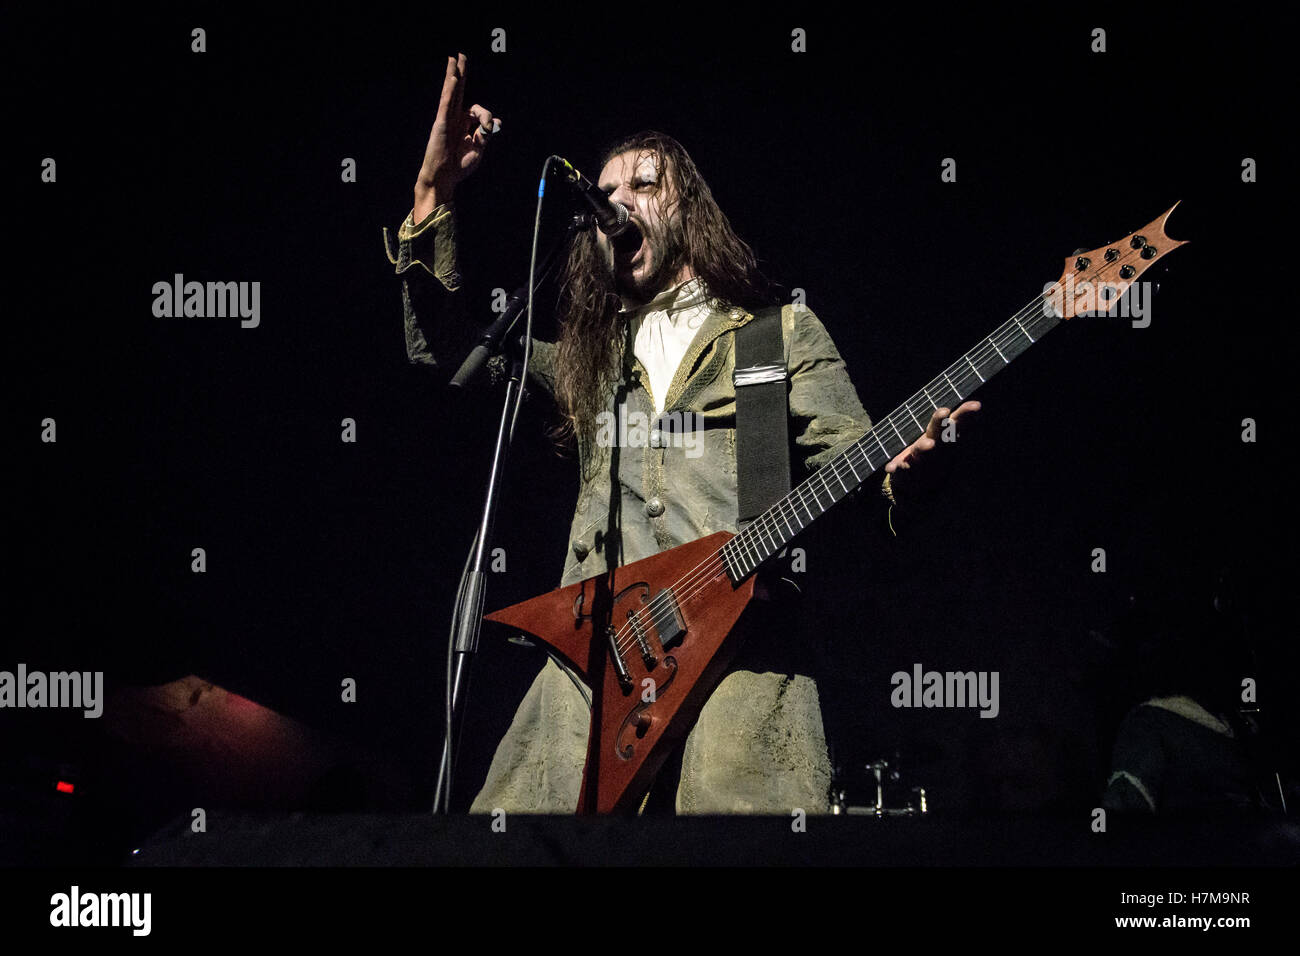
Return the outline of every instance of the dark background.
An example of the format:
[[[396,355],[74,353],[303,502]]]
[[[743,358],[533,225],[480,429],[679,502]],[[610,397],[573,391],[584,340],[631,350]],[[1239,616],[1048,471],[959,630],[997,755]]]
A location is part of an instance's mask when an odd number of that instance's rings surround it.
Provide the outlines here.
[[[1283,387],[1291,378],[1290,295],[1275,226],[1289,171],[1274,128],[1283,92],[1266,70],[1266,25],[1241,20],[1133,22],[1126,16],[1011,24],[1001,18],[870,24],[822,15],[684,19],[612,9],[589,21],[530,22],[504,13],[450,23],[437,13],[281,19],[197,7],[91,24],[58,10],[12,28],[18,110],[8,154],[18,199],[11,225],[10,443],[17,480],[6,515],[13,647],[0,668],[105,670],[115,686],[158,683],[195,673],[396,768],[384,787],[358,768],[324,803],[353,809],[426,807],[441,727],[444,644],[456,579],[476,520],[498,398],[450,395],[437,376],[404,360],[399,287],[379,236],[405,216],[449,52],[471,56],[468,96],[502,115],[505,130],[481,169],[457,194],[467,296],[487,318],[490,290],[523,282],[540,164],[554,151],[593,171],[601,146],[627,131],[660,128],[684,143],[738,231],[785,286],[801,288],[834,337],[870,413],[885,414],[1059,275],[1067,254],[1124,236],[1181,199],[1168,231],[1192,243],[1163,262],[1151,327],[1136,330],[1124,319],[1079,319],[1058,330],[979,395],[986,407],[930,502],[899,516],[900,538],[881,533],[879,508],[853,504],[809,560],[837,584],[822,613],[833,674],[821,686],[834,753],[854,796],[862,763],[896,751],[936,812],[1037,812],[1097,806],[1119,717],[1191,660],[1230,694],[1244,675],[1258,678],[1264,718],[1291,752],[1297,727],[1287,598],[1293,557],[1283,470],[1291,428]],[[52,712],[5,712],[9,797],[69,765],[87,781],[87,814],[108,820],[110,849],[193,804],[172,792],[167,767],[111,744],[94,721]],[[575,467],[545,437],[551,411],[529,406],[498,531],[509,573],[492,578],[489,607],[521,601],[558,583],[576,488]],[[477,666],[456,802],[466,807],[541,658],[487,631]],[[918,661],[931,670],[998,670],[1002,712],[891,709],[889,675]],[[154,319],[151,286],[180,272],[188,279],[262,282],[262,325],[242,330],[237,319]],[[1226,574],[1238,612],[1206,625],[1217,580]],[[1183,619],[1218,630],[1191,653]],[[1089,52],[1091,26],[1108,29],[1108,53]],[[58,184],[38,182],[42,157],[57,158]],[[191,27],[206,28],[208,53],[189,52]],[[808,30],[808,53],[789,52],[792,27]],[[1241,183],[1242,158],[1258,160],[1260,183]],[[58,444],[38,441],[44,417],[58,420]],[[208,573],[190,573],[191,548],[207,549]],[[507,53],[490,53],[491,28],[507,29]],[[339,441],[341,418],[357,420],[358,443]],[[339,702],[343,677],[357,679],[357,703]],[[1258,421],[1258,443],[1239,440],[1244,417]],[[957,183],[939,181],[944,157],[957,159]],[[1094,547],[1107,549],[1107,573],[1089,571]],[[344,157],[357,160],[358,182],[339,181]]]

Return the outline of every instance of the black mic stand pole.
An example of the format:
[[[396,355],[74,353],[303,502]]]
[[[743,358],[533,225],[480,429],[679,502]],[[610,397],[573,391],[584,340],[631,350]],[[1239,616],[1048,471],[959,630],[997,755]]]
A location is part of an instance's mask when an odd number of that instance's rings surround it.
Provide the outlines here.
[[[508,348],[514,339],[512,332],[527,305],[527,286],[512,297],[500,319],[485,331],[483,340],[470,354],[452,381],[457,386],[464,386],[479,373],[493,354],[500,354],[504,343],[511,353],[511,369],[506,388],[479,527],[460,583],[453,618],[448,657],[446,726],[433,807],[434,814],[450,812],[453,765],[453,741],[458,741],[470,674],[472,657],[477,653],[486,588],[486,559],[489,554],[505,463],[513,434],[512,423],[525,373],[519,348]],[[583,213],[573,217],[564,236],[552,246],[545,259],[537,284],[544,282],[554,263],[560,249],[566,247],[579,230],[590,225],[591,215]]]

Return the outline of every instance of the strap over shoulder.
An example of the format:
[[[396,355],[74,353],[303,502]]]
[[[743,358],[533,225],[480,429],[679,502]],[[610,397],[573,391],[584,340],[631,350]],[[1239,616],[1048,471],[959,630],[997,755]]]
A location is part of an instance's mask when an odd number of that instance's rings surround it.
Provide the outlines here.
[[[738,489],[738,519],[741,527],[754,519],[790,490],[788,419],[788,372],[785,362],[781,317],[783,308],[779,305],[757,311],[752,320],[735,331],[735,343],[736,441]]]

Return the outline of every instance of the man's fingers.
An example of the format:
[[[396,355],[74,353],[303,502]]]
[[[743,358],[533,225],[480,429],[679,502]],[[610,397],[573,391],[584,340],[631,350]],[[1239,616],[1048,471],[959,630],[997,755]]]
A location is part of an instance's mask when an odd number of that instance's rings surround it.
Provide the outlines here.
[[[933,449],[936,445],[936,441],[923,435],[887,464],[886,468],[887,474],[899,469],[910,469],[918,454]]]
[[[955,412],[946,407],[936,408],[926,428],[925,435],[933,440],[941,434],[945,420],[949,419],[955,424],[979,411],[982,407],[979,401],[972,400],[962,404]]]
[[[475,143],[480,146],[485,145],[490,137],[490,133],[500,129],[500,121],[494,117],[491,111],[478,104],[471,106],[469,112],[478,123],[471,134]]]
[[[950,417],[956,423],[965,416],[970,416],[979,411],[982,407],[980,401],[971,401],[963,403]]]
[[[455,63],[455,71],[459,81],[454,85],[453,99],[450,105],[454,115],[460,115],[463,111],[463,99],[467,78],[467,57],[463,54],[458,54]]]
[[[944,419],[949,416],[949,409],[946,407],[941,407],[935,410],[925,430],[925,435],[931,439],[937,437],[940,432]]]
[[[972,415],[980,410],[981,406],[977,400],[963,403],[956,411],[950,411],[946,406],[935,409],[924,434],[886,465],[886,472],[891,474],[899,470],[909,470],[918,459],[920,455],[935,448],[938,443],[937,439],[947,419],[956,424],[959,418]]]
[[[458,84],[458,76],[456,72],[456,63],[455,58],[448,56],[443,84],[438,109],[438,119],[445,123],[451,114],[450,112],[455,95],[455,91]]]

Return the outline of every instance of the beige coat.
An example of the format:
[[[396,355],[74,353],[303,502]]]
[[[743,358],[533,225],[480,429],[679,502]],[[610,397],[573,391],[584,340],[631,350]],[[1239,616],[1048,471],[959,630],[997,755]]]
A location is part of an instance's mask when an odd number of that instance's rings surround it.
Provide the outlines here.
[[[704,321],[676,373],[664,402],[665,414],[691,412],[703,430],[702,454],[671,441],[648,441],[641,435],[618,449],[618,488],[613,488],[611,448],[580,446],[580,490],[571,526],[562,586],[596,576],[612,561],[616,567],[722,530],[737,531],[733,333],[753,316],[739,309],[713,311]],[[790,656],[755,638],[706,702],[682,754],[675,809],[685,813],[780,813],[829,811],[830,770],[816,684]],[[552,659],[534,681],[498,749],[471,812],[572,812],[576,808],[589,726],[589,709],[573,681]],[[453,208],[442,205],[416,226],[409,215],[398,231],[396,253],[385,229],[387,256],[401,278],[407,351],[410,362],[454,369],[473,343],[473,326],[462,315]],[[781,314],[789,381],[790,428],[801,459],[792,462],[795,482],[833,458],[871,426],[843,362],[823,324],[806,307],[786,306]],[[627,417],[638,411],[654,421],[654,405],[641,364],[632,358],[623,380]],[[555,345],[534,341],[530,372],[533,389],[552,391]],[[621,520],[611,528],[610,503],[616,502]]]

